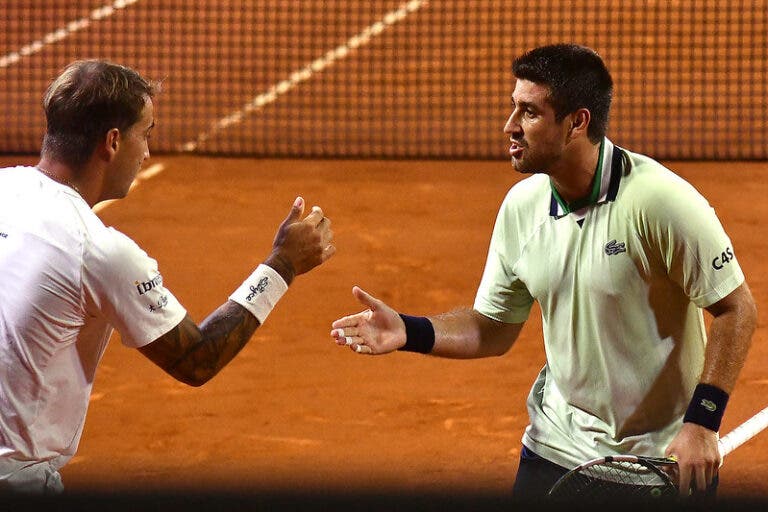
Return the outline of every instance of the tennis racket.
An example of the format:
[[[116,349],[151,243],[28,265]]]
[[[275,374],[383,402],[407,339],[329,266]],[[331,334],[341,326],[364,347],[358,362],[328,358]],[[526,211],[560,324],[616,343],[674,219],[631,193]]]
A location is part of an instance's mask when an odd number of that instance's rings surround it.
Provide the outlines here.
[[[556,482],[550,490],[548,496],[553,500],[559,501],[576,499],[580,501],[597,502],[644,502],[656,500],[665,501],[675,500],[679,495],[678,489],[671,476],[676,469],[676,461],[671,458],[660,458],[629,455],[612,455],[598,458],[585,462],[567,473]],[[737,448],[768,427],[768,406],[718,441],[720,454],[723,458]]]

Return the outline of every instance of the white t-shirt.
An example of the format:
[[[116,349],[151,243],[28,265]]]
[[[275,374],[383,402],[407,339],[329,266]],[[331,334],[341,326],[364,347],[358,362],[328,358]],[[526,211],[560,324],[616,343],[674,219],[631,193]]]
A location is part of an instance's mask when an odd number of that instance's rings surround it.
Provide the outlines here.
[[[509,192],[500,209],[492,237],[485,271],[476,297],[475,309],[490,318],[509,323],[525,322],[535,299],[541,306],[546,362],[527,399],[530,421],[522,442],[539,455],[567,468],[599,456],[624,453],[660,456],[681,427],[683,415],[703,367],[706,333],[701,309],[717,302],[739,286],[745,280],[729,240],[711,206],[692,186],[651,158],[620,149],[605,138],[592,197],[573,211],[556,195],[546,175],[534,175],[519,182]]]
[[[127,347],[142,347],[180,324],[187,312],[164,286],[157,263],[124,234],[105,226],[76,192],[30,167],[0,168],[0,477],[33,461],[47,461],[55,470],[64,465],[75,453],[82,431],[96,369],[114,327],[120,332],[122,341]]]

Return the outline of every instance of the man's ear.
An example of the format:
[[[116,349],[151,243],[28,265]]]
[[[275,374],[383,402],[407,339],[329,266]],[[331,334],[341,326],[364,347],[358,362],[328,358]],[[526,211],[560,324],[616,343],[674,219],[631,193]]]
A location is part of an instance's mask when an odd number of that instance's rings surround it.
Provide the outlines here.
[[[570,119],[570,127],[568,133],[568,137],[569,141],[579,137],[588,137],[588,129],[591,119],[591,115],[588,109],[581,108],[569,115]]]
[[[114,158],[119,148],[121,141],[121,134],[118,128],[111,128],[106,134],[99,146],[99,152],[106,161],[112,161]]]

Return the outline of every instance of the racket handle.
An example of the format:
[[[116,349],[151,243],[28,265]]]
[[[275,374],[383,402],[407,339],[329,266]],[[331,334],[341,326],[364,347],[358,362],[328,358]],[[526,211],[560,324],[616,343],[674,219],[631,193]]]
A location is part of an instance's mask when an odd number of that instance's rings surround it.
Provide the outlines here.
[[[768,427],[768,406],[761,411],[734,429],[728,434],[718,441],[721,457],[724,457],[756,435]]]

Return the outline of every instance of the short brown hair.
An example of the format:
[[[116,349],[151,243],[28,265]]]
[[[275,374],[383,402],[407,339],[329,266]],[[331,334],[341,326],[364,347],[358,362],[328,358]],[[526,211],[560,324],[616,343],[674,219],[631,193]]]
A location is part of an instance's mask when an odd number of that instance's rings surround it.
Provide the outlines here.
[[[554,108],[557,122],[561,121],[564,117],[580,108],[585,108],[590,111],[591,119],[588,129],[588,136],[592,142],[597,143],[606,135],[613,90],[613,83],[610,73],[600,56],[590,48],[573,44],[553,44],[532,49],[515,60],[513,64],[514,75],[519,79],[527,80],[548,87],[550,92],[549,99]]]
[[[42,152],[75,167],[80,167],[88,161],[101,138],[114,127],[124,131],[137,122],[147,98],[152,98],[159,90],[159,83],[148,81],[131,68],[101,60],[81,60],[69,64],[47,89],[43,99],[43,107],[46,115],[47,129],[43,142]]]

